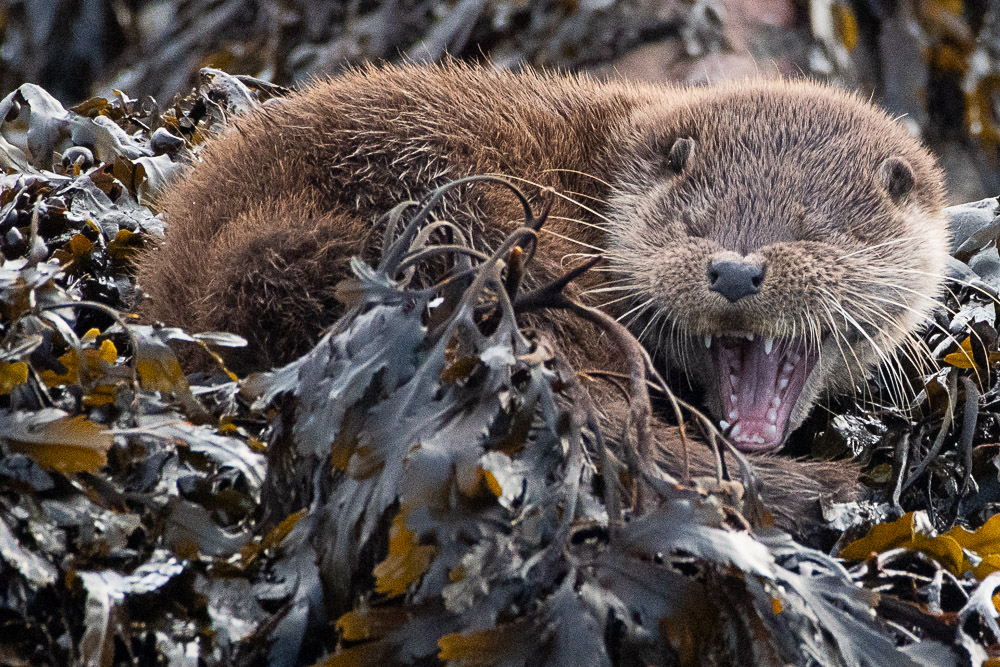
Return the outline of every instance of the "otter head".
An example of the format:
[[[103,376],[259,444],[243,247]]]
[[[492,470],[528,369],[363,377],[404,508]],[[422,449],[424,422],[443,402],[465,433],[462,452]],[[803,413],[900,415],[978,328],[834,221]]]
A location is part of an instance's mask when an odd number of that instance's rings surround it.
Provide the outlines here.
[[[707,389],[708,405],[740,450],[761,451],[776,448],[802,422],[820,392],[855,387],[876,364],[889,361],[905,344],[913,345],[912,331],[925,319],[942,284],[948,245],[942,176],[928,152],[905,129],[877,109],[846,93],[811,82],[753,82],[675,93],[636,112],[622,127],[626,158],[616,162],[609,201],[609,258],[617,278],[631,289],[618,314],[651,350],[657,351]]]

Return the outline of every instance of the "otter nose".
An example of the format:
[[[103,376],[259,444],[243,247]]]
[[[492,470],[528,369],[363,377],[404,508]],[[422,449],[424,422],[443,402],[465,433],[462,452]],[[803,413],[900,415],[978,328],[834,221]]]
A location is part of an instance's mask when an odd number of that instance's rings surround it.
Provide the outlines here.
[[[764,278],[765,267],[763,263],[744,261],[712,261],[709,266],[708,275],[710,289],[719,293],[732,303],[746,296],[758,293]]]

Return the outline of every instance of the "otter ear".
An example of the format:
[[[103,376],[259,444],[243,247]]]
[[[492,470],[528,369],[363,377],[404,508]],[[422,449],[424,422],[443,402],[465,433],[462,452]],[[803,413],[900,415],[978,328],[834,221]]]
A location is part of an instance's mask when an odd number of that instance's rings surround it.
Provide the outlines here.
[[[878,181],[886,190],[893,201],[898,203],[903,197],[911,191],[915,183],[912,168],[906,160],[898,157],[889,157],[882,162],[878,169],[877,176]]]
[[[669,169],[675,173],[680,173],[694,154],[695,144],[694,139],[683,137],[675,140],[666,157],[666,164]]]

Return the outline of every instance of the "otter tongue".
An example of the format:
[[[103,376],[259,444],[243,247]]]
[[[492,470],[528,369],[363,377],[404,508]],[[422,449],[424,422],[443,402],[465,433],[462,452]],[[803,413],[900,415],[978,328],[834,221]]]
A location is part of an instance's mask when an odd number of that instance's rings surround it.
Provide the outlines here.
[[[711,347],[712,356],[718,372],[723,410],[722,425],[724,429],[731,426],[730,439],[742,451],[761,451],[778,447],[785,438],[790,414],[817,359],[815,351],[807,351],[802,340],[776,339],[770,343],[760,336],[746,337],[721,336]]]

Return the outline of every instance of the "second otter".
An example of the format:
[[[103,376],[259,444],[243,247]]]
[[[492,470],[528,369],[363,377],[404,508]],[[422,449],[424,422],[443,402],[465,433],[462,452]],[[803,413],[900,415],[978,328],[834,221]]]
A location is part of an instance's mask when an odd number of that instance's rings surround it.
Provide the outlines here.
[[[147,316],[194,330],[228,330],[249,338],[252,347],[234,362],[244,370],[282,362],[307,349],[338,312],[332,289],[348,273],[348,257],[365,252],[372,222],[394,205],[461,176],[493,172],[559,192],[532,277],[538,283],[560,274],[574,257],[604,253],[609,270],[586,275],[573,294],[621,316],[649,348],[707,388],[709,407],[742,451],[765,451],[780,446],[822,392],[843,389],[893,354],[929,312],[943,280],[947,243],[942,176],[929,153],[903,127],[853,95],[810,82],[748,82],[692,89],[452,66],[369,68],[322,83],[237,121],[236,126],[206,147],[192,173],[168,193],[163,204],[169,224],[165,241],[140,267],[139,283],[150,295]],[[493,246],[515,226],[519,213],[506,195],[477,187],[447,201],[447,217],[470,228],[479,246]],[[570,331],[561,323],[556,333],[577,362],[587,367],[616,365],[591,330]]]

